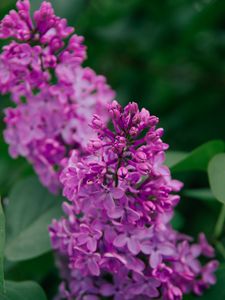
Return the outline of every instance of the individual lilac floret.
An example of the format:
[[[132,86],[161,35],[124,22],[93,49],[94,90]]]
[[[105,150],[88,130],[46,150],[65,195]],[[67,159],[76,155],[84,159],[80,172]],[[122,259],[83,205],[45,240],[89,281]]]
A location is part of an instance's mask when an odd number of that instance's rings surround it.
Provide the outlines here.
[[[161,140],[163,129],[157,129],[158,119],[145,109],[139,110],[136,103],[130,103],[124,109],[115,101],[108,106],[114,130],[110,130],[102,119],[96,115],[92,121],[91,126],[98,136],[89,143],[87,156],[80,158],[76,149],[72,154],[60,177],[63,187],[63,194],[69,199],[71,203],[63,203],[63,210],[67,216],[58,221],[53,221],[50,232],[53,247],[60,256],[64,256],[68,262],[67,266],[69,275],[65,279],[66,283],[61,285],[61,299],[100,299],[104,296],[108,299],[127,299],[131,300],[142,299],[153,299],[157,297],[170,300],[182,300],[183,294],[193,292],[200,295],[203,290],[215,282],[214,272],[219,264],[214,260],[205,265],[201,264],[199,259],[201,255],[211,258],[214,254],[213,248],[209,246],[203,234],[200,235],[198,244],[192,244],[190,238],[180,234],[172,229],[170,223],[174,208],[179,201],[179,197],[174,193],[181,189],[182,184],[178,181],[172,179],[169,168],[164,165],[164,151],[169,147]]]
[[[63,162],[68,156],[71,149],[77,149],[80,156],[83,152],[88,140],[93,137],[93,131],[87,125],[91,121],[93,114],[101,114],[106,121],[108,117],[106,105],[114,99],[114,93],[106,81],[105,77],[97,74],[90,68],[81,66],[86,57],[86,48],[83,44],[83,37],[73,34],[74,29],[67,26],[66,20],[55,16],[52,6],[49,2],[44,1],[39,10],[34,13],[33,21],[30,15],[30,5],[29,1],[18,0],[17,5],[18,12],[13,10],[0,23],[0,37],[14,39],[5,47],[0,55],[0,90],[1,94],[10,93],[11,98],[16,104],[16,108],[9,108],[5,110],[5,120],[7,127],[4,133],[5,140],[9,145],[9,152],[13,157],[24,156],[32,163],[42,182],[46,186],[52,191],[57,191],[60,186],[59,177]]]

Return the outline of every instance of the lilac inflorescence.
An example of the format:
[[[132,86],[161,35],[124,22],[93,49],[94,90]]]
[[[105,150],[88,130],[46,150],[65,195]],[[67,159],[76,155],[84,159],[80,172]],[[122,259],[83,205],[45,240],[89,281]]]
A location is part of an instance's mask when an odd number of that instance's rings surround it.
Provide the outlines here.
[[[87,125],[91,120],[93,114],[101,114],[106,121],[108,117],[106,105],[114,99],[114,93],[108,85],[104,76],[98,76],[91,68],[81,66],[86,58],[86,48],[83,44],[83,37],[74,34],[74,28],[68,26],[67,21],[56,16],[50,3],[45,1],[41,5],[40,9],[35,12],[31,19],[29,0],[18,0],[17,5],[17,11],[13,10],[0,22],[0,39],[12,39],[9,45],[5,46],[0,56],[0,90],[2,94],[9,93],[16,107],[5,109],[5,121],[7,126],[4,135],[6,141],[9,145],[9,151],[12,157],[24,156],[32,163],[42,182],[46,186],[52,191],[57,191],[59,187],[59,176],[63,161],[68,156],[71,149],[78,149],[79,154],[82,155],[83,149],[93,133]]]
[[[62,205],[66,215],[58,221],[54,220],[50,228],[50,234],[53,247],[61,258],[65,260],[62,267],[64,280],[60,287],[58,299],[97,300],[101,299],[128,300],[145,300],[158,298],[166,300],[177,300],[182,299],[184,294],[193,292],[200,296],[204,289],[215,283],[214,273],[218,266],[218,261],[212,260],[205,264],[201,263],[199,257],[204,256],[210,258],[214,257],[214,250],[208,243],[204,234],[200,234],[198,243],[193,243],[190,237],[177,232],[171,227],[170,222],[175,207],[179,201],[179,196],[175,194],[181,189],[182,183],[171,178],[170,170],[164,163],[164,154],[168,146],[162,141],[163,129],[157,128],[158,118],[152,115],[145,109],[139,110],[136,103],[130,103],[123,109],[115,100],[108,108],[114,130],[110,130],[103,119],[95,115],[90,125],[97,135],[87,146],[87,155],[81,158],[75,149],[60,176],[64,195],[71,201]]]

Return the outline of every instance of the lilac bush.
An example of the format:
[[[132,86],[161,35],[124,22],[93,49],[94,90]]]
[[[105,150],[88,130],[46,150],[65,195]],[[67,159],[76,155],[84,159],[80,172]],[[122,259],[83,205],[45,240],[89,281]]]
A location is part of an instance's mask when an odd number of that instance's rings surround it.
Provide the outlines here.
[[[60,179],[63,186],[63,194],[71,201],[63,203],[63,209],[66,215],[58,221],[54,220],[50,228],[50,234],[53,247],[57,253],[63,279],[58,299],[72,299],[95,300],[103,298],[119,300],[132,299],[153,299],[159,297],[166,300],[181,300],[184,294],[193,292],[200,296],[204,289],[215,283],[214,273],[218,266],[218,262],[213,259],[203,265],[200,260],[202,256],[210,258],[214,257],[214,250],[208,243],[203,233],[199,235],[199,243],[193,243],[190,237],[173,230],[170,223],[175,207],[179,201],[179,197],[176,193],[181,189],[183,183],[172,179],[169,168],[164,164],[165,156],[165,151],[169,146],[162,141],[163,129],[157,128],[158,118],[152,115],[145,109],[139,110],[137,103],[130,103],[124,109],[114,100],[108,108],[114,130],[109,129],[106,122],[98,115],[94,116],[91,125],[93,131],[97,134],[97,138],[93,138],[87,146],[86,155],[81,158],[78,151],[74,150],[64,169],[61,174]]]
[[[9,93],[15,105],[5,110],[6,129],[4,133],[5,140],[9,145],[9,151],[12,157],[24,156],[32,164],[42,183],[55,193],[60,188],[59,176],[63,163],[63,159],[68,157],[71,149],[77,149],[82,156],[88,140],[92,137],[93,133],[87,125],[91,120],[93,114],[98,113],[106,120],[108,119],[106,106],[114,97],[114,93],[107,83],[105,77],[96,74],[91,68],[81,66],[86,58],[86,48],[83,44],[83,37],[74,34],[74,28],[68,26],[67,21],[56,16],[50,3],[45,1],[41,5],[40,9],[35,12],[32,20],[30,13],[30,0],[18,0],[17,5],[17,11],[13,10],[0,22],[0,39],[11,39],[10,43],[4,47],[0,57],[0,90],[2,94]]]

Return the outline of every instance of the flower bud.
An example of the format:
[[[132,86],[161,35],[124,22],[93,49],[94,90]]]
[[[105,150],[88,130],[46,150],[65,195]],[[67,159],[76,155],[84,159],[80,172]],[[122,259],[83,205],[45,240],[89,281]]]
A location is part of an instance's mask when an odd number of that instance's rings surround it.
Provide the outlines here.
[[[123,167],[120,167],[118,170],[117,175],[118,173],[118,175],[121,179],[125,179],[127,177],[128,173],[128,172],[127,168]]]
[[[147,175],[150,171],[150,166],[149,165],[144,163],[140,163],[140,165],[139,163],[137,167],[138,169],[142,174]]]
[[[135,157],[137,161],[145,161],[147,159],[147,155],[142,151],[137,151],[134,156],[134,159]]]

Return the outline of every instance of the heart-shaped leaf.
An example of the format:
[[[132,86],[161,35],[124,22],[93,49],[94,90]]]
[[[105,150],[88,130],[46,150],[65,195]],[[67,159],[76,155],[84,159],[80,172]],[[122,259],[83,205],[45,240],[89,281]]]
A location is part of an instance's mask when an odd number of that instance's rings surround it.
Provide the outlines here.
[[[179,151],[168,151],[166,154],[166,162],[165,162],[168,167],[170,168],[174,166],[178,163],[180,162],[188,156],[188,153]]]
[[[225,145],[223,141],[219,140],[214,140],[202,145],[194,150],[190,153],[185,155],[185,153],[179,152],[174,152],[172,155],[172,152],[168,152],[170,153],[166,162],[171,169],[172,172],[189,171],[191,170],[206,171],[209,162],[212,157],[219,153],[224,152],[225,148]]]
[[[18,282],[6,281],[5,284],[5,293],[0,293],[0,299],[3,300],[47,300],[45,294],[42,289],[37,283],[29,281],[25,282]]]
[[[48,252],[43,255],[37,257],[33,259],[22,261],[11,261],[5,260],[5,267],[4,265],[5,276],[8,280],[15,281],[25,281],[30,278],[34,281],[38,282],[42,282],[49,274],[55,270],[55,262],[54,255],[52,252]]]
[[[57,218],[62,214],[61,209],[61,199],[52,195],[43,187],[41,185],[36,178],[32,177],[19,182],[13,189],[9,197],[9,202],[6,208],[7,239],[5,253],[7,258],[12,261],[17,261],[29,259],[39,256],[47,252],[51,249],[48,231],[48,227],[52,219]]]
[[[194,189],[186,190],[184,193],[184,195],[188,197],[193,198],[204,201],[215,201],[215,198],[210,189],[205,188],[203,189]]]
[[[208,173],[210,185],[213,194],[216,198],[218,200],[224,204],[225,204],[225,154],[217,154],[210,162],[208,168]]]

